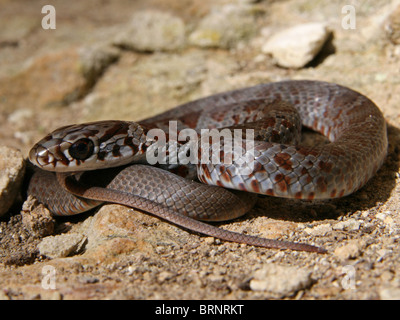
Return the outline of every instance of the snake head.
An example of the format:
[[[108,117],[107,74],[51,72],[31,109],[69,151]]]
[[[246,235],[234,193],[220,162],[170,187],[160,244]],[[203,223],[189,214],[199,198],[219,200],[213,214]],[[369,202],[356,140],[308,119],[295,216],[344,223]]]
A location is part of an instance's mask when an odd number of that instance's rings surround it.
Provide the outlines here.
[[[95,170],[100,168],[120,166],[140,160],[142,155],[144,155],[147,147],[146,141],[145,128],[137,123],[121,121],[100,121],[88,123],[66,126],[58,129],[49,134],[33,146],[29,153],[29,160],[35,165],[47,171],[68,172],[73,172],[91,170]]]

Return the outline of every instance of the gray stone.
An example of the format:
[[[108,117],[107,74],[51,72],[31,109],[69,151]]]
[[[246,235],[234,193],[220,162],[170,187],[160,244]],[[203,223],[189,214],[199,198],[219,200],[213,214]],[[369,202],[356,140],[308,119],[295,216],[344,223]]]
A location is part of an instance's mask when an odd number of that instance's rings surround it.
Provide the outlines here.
[[[152,10],[143,10],[135,13],[131,21],[120,34],[116,36],[115,44],[129,49],[146,52],[147,51],[170,51],[177,50],[183,47],[185,42],[185,26],[183,20],[168,13]]]

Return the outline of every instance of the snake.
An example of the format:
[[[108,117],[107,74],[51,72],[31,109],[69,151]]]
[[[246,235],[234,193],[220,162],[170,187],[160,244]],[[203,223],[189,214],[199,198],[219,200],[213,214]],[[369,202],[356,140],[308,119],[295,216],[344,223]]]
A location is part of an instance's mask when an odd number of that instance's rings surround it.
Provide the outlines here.
[[[235,219],[247,213],[255,204],[259,195],[308,200],[341,198],[359,190],[373,177],[384,162],[388,145],[386,123],[380,110],[370,99],[358,92],[335,83],[309,80],[288,80],[261,84],[220,93],[188,102],[155,116],[138,122],[114,120],[100,121],[70,125],[57,129],[35,144],[29,153],[29,159],[37,168],[29,184],[28,192],[44,204],[56,215],[71,215],[89,210],[104,203],[117,203],[149,213],[189,230],[225,240],[269,248],[297,250],[324,253],[326,249],[309,244],[264,238],[223,229],[209,222]],[[217,144],[209,137],[205,146],[198,142],[189,148],[190,137],[179,139],[180,133],[190,130],[199,138],[204,130],[228,131],[237,138],[247,160],[243,162],[243,157],[234,158],[225,147],[230,144],[223,139]],[[327,137],[326,143],[309,146],[301,142],[300,135],[303,126]],[[167,162],[153,166],[148,159],[149,149],[157,156],[166,150],[163,159]],[[207,154],[215,145],[220,161],[205,161],[200,155]],[[171,160],[186,159],[197,154],[198,163],[176,163]],[[162,137],[153,135],[155,129],[165,132],[165,147],[161,148]],[[172,120],[179,135],[168,131]],[[249,140],[253,143],[250,153],[243,147]]]

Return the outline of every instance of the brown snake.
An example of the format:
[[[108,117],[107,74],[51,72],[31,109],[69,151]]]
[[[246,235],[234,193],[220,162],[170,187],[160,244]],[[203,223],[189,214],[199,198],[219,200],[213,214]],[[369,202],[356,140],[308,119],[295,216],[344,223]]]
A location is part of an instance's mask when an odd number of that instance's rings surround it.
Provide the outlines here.
[[[28,192],[47,205],[54,214],[69,215],[88,210],[104,202],[118,203],[149,212],[185,228],[229,241],[240,242],[263,247],[321,252],[326,250],[311,245],[272,240],[232,232],[195,220],[218,221],[233,219],[242,215],[251,209],[256,200],[255,193],[281,197],[304,199],[327,199],[345,196],[361,188],[377,171],[383,163],[387,150],[386,124],[380,111],[370,99],[348,88],[330,83],[304,80],[270,83],[223,93],[190,102],[159,115],[137,123],[121,121],[103,121],[69,126],[58,129],[48,135],[33,147],[29,155],[30,161],[43,170],[37,170],[30,183]],[[185,179],[165,170],[141,164],[129,164],[146,162],[146,154],[157,141],[149,130],[159,128],[168,132],[169,120],[176,120],[178,132],[190,127],[200,134],[201,129],[226,128],[232,133],[237,129],[253,129],[255,139],[250,161],[223,161],[230,157],[223,144],[217,149],[222,161],[215,163],[200,162],[196,166],[198,178],[204,184]],[[298,143],[301,125],[321,133],[329,139],[329,143],[317,146],[305,146]],[[178,160],[194,152],[188,152],[187,139],[179,142],[176,153]],[[168,133],[167,138],[167,147],[177,140]],[[251,138],[242,134],[239,141],[243,144]],[[174,154],[166,153],[169,162],[165,166],[174,167],[170,164]],[[194,150],[200,154],[204,151],[202,145]],[[182,165],[176,165],[175,170],[182,170]],[[221,187],[239,190],[233,191]]]

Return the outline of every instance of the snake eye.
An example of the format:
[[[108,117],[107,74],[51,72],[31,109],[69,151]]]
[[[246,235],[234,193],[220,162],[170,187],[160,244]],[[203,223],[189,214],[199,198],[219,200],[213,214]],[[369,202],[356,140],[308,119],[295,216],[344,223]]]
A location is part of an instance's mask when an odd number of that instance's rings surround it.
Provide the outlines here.
[[[69,149],[69,153],[71,157],[77,160],[85,160],[90,157],[93,153],[94,149],[94,144],[91,139],[84,138],[77,141],[73,144],[71,145]]]

